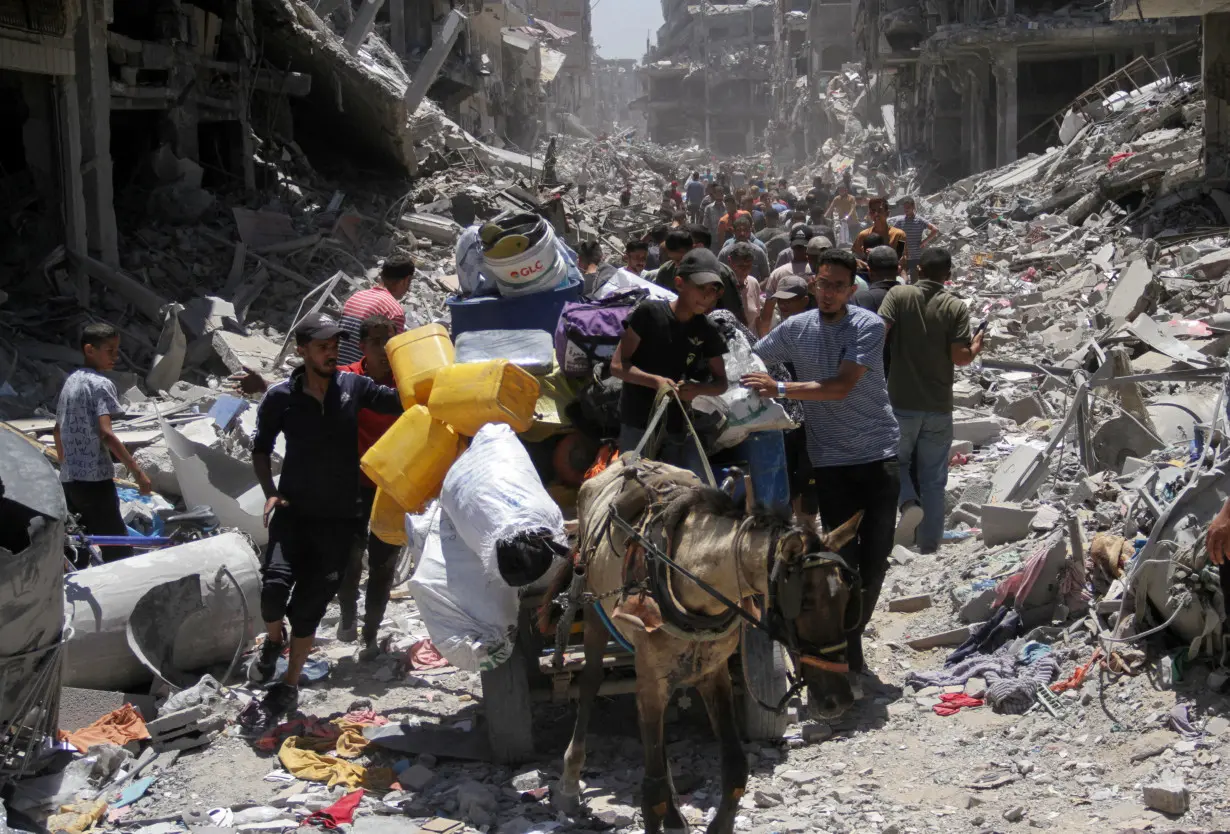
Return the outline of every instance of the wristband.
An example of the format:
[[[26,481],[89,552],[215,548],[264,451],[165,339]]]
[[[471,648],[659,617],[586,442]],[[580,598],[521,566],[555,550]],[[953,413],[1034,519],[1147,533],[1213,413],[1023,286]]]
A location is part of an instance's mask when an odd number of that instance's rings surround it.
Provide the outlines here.
[[[785,382],[779,381],[777,383],[777,398],[782,399],[786,399],[787,397],[786,385]]]

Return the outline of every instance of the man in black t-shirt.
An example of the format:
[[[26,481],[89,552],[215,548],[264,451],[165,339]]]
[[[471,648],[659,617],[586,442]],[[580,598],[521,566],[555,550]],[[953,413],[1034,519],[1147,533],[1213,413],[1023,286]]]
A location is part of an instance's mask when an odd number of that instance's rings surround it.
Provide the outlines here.
[[[651,300],[637,306],[625,323],[625,330],[611,362],[611,373],[623,382],[620,404],[621,429],[619,443],[621,453],[635,449],[649,424],[656,394],[661,387],[673,387],[685,403],[700,395],[719,395],[728,388],[723,357],[728,348],[716,327],[705,316],[715,306],[723,287],[717,259],[708,249],[695,248],[680,261],[675,277],[676,299],[670,302]],[[658,459],[702,474],[700,452],[689,434],[677,405],[670,405],[666,415],[666,433]],[[710,376],[711,382],[685,381]]]

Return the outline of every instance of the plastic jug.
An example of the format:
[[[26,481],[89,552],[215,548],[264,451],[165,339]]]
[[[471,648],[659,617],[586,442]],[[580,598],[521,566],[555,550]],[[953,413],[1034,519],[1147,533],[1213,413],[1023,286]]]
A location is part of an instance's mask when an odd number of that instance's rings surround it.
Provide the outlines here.
[[[427,403],[437,371],[441,368],[454,364],[454,346],[445,327],[439,324],[430,324],[395,336],[386,343],[386,353],[393,371],[403,406],[407,410],[417,403],[423,405]]]
[[[532,375],[505,359],[448,366],[438,371],[427,406],[432,417],[446,423],[462,435],[473,436],[486,423],[508,423],[516,432],[524,432],[533,425],[534,409],[540,393],[539,382]]]
[[[460,439],[452,428],[432,418],[425,406],[413,406],[404,413],[364,455],[360,463],[363,472],[394,501],[409,512],[417,512],[430,500],[438,495],[445,476],[453,462],[460,453]]]
[[[408,540],[405,529],[405,510],[383,489],[377,488],[370,517],[370,532],[383,542],[397,546],[405,546]]]

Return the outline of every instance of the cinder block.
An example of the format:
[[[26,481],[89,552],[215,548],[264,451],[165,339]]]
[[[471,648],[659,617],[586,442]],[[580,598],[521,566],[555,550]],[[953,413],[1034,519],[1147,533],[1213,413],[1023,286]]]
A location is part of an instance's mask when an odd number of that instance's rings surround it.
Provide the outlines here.
[[[1002,433],[999,421],[989,418],[955,420],[953,426],[953,439],[958,441],[965,440],[970,442],[975,446],[986,445],[998,439]]]
[[[1025,509],[1018,504],[1004,503],[1006,504],[983,504],[981,513],[982,533],[983,542],[987,545],[991,546],[1018,541],[1027,538],[1030,532],[1030,524],[1037,510]]]
[[[890,612],[911,613],[921,611],[932,607],[932,599],[930,594],[922,594],[913,596],[897,598],[889,601],[888,605]]]
[[[153,721],[147,723],[147,728],[151,736],[157,736],[166,734],[178,729],[195,723],[211,716],[211,711],[202,705],[198,705],[164,715]]]

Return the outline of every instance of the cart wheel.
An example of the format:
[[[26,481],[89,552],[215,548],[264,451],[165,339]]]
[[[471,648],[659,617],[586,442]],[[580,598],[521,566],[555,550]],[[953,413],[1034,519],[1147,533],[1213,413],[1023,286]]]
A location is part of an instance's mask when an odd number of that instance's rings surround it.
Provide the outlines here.
[[[788,690],[785,661],[782,648],[759,629],[744,628],[740,648],[744,673],[743,716],[745,734],[749,740],[778,740],[784,735],[788,724],[788,718],[785,713],[777,714],[761,707],[748,692],[754,692],[764,703],[777,704]]]
[[[481,679],[488,737],[494,760],[499,763],[511,764],[530,760],[534,754],[531,702],[527,670],[528,666],[525,652],[519,640],[507,661],[494,669],[482,672]]]

